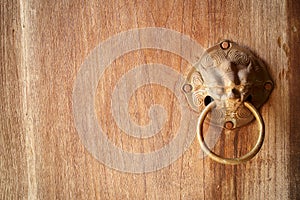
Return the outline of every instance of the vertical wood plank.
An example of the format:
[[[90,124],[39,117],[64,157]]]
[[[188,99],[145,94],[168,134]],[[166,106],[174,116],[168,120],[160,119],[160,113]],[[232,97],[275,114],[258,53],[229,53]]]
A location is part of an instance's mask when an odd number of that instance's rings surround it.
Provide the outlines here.
[[[299,32],[300,28],[300,18],[299,20],[300,5],[299,1],[288,1],[288,33],[289,39],[288,44],[285,48],[289,56],[289,70],[287,76],[289,80],[290,94],[290,120],[291,118],[290,125],[291,129],[289,134],[290,146],[290,161],[289,166],[290,188],[291,193],[290,198],[293,199],[299,199],[300,197],[299,189],[300,179],[300,138],[299,133],[300,121],[299,123],[300,114],[299,97],[300,99],[299,88],[300,82],[299,78],[300,72],[300,62],[298,57],[300,50],[300,36]]]
[[[299,39],[299,19],[297,15],[299,4],[285,1],[195,1],[124,1],[120,0],[110,1],[41,1],[31,0],[18,2],[1,2],[1,103],[1,133],[0,137],[1,151],[1,176],[6,178],[0,184],[1,199],[25,198],[32,199],[201,199],[280,199],[297,198],[297,183],[299,183],[298,148],[299,138],[296,132],[300,126],[297,119],[299,107],[296,103],[299,95],[297,84],[298,64],[297,58]],[[75,127],[72,106],[73,85],[81,65],[92,50],[101,42],[122,31],[143,27],[162,27],[174,30],[187,35],[206,48],[225,38],[247,46],[265,62],[275,83],[275,88],[268,101],[260,111],[266,123],[266,138],[261,152],[251,161],[238,166],[225,166],[208,159],[200,159],[199,143],[195,140],[190,147],[178,160],[167,167],[151,173],[134,174],[121,172],[107,167],[95,159],[82,144]],[[121,76],[138,65],[153,63],[162,63],[183,74],[189,69],[188,63],[179,56],[168,52],[152,49],[131,52],[120,57],[108,67],[98,85],[95,105],[98,121],[113,144],[129,152],[151,152],[168,144],[176,135],[181,116],[176,98],[172,92],[158,85],[143,86],[134,93],[129,103],[130,116],[137,124],[145,124],[150,121],[147,113],[150,106],[156,103],[163,105],[168,112],[166,126],[156,135],[148,139],[133,138],[120,130],[111,113],[110,105],[113,88]],[[257,128],[255,123],[235,131],[223,133],[214,150],[225,156],[238,156],[247,152],[255,142]],[[144,42],[142,37],[138,42]]]
[[[0,32],[1,36],[0,43],[1,50],[0,51],[0,103],[1,103],[0,110],[0,175],[1,179],[0,184],[0,199],[16,199],[27,198],[28,191],[27,166],[25,140],[24,115],[27,114],[22,112],[23,110],[22,99],[23,95],[22,86],[23,85],[21,77],[22,72],[22,48],[21,39],[22,29],[20,17],[20,5],[18,1],[9,1],[3,0],[1,2],[0,19]]]

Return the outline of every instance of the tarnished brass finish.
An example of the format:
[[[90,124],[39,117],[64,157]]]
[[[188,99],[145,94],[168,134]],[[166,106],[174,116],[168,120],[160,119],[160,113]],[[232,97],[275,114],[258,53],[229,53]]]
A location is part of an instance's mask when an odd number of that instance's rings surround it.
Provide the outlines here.
[[[229,41],[224,41],[206,50],[198,62],[189,73],[183,86],[183,90],[190,105],[195,111],[200,112],[211,102],[214,101],[216,105],[214,109],[213,108],[208,116],[211,123],[217,126],[224,127],[228,129],[232,129],[243,126],[251,122],[254,118],[254,117],[250,110],[245,106],[244,102],[250,102],[257,109],[266,101],[273,88],[273,83],[268,73],[264,64],[247,49]]]
[[[199,61],[189,73],[183,86],[183,90],[190,105],[194,110],[198,112],[202,111],[198,119],[197,136],[201,147],[204,152],[215,161],[225,164],[230,164],[235,165],[249,160],[255,156],[259,151],[263,143],[264,137],[264,123],[262,118],[257,110],[267,99],[273,88],[273,83],[263,63],[248,50],[230,41],[223,41],[217,45],[206,50]],[[255,118],[259,123],[259,137],[253,149],[245,155],[238,158],[223,158],[211,151],[206,144],[202,132],[203,124],[207,115],[210,119],[210,123],[229,129],[234,129],[245,125],[249,123]]]
[[[247,107],[251,112],[259,123],[259,135],[256,143],[252,150],[250,151],[246,154],[238,158],[225,158],[221,157],[210,150],[208,146],[206,144],[202,133],[203,123],[208,112],[212,110],[216,105],[216,103],[215,102],[211,102],[203,111],[200,116],[198,120],[197,131],[197,137],[200,144],[201,148],[209,157],[218,162],[224,164],[229,164],[234,165],[239,164],[243,162],[245,162],[253,158],[259,151],[260,150],[263,143],[264,137],[264,123],[262,118],[257,110],[251,103],[245,102],[244,103],[245,107]]]

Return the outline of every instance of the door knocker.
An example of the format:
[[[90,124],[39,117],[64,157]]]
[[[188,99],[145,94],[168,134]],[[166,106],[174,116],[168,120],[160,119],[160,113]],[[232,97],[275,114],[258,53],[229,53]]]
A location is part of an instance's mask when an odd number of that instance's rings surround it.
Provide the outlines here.
[[[264,137],[264,122],[258,110],[268,98],[273,88],[273,83],[264,64],[257,58],[249,50],[234,43],[226,40],[206,50],[194,67],[190,71],[182,88],[190,106],[197,112],[202,111],[198,119],[197,134],[201,149],[210,157],[216,161],[225,164],[238,164],[252,159],[259,151],[263,143]],[[204,121],[207,116],[211,124],[229,129],[233,129],[247,125],[255,118],[259,123],[259,136],[257,142],[250,152],[238,158],[225,158],[221,157],[210,150],[204,140],[202,129]]]

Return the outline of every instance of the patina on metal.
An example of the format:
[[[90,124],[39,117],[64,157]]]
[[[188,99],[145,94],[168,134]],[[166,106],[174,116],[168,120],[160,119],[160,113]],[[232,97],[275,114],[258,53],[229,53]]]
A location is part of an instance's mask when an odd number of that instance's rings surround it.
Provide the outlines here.
[[[212,124],[230,129],[241,127],[251,122],[254,118],[249,109],[244,104],[245,101],[249,102],[259,109],[268,98],[273,88],[273,83],[267,70],[263,62],[247,49],[229,41],[224,41],[206,50],[200,59],[194,67],[189,73],[183,86],[183,90],[190,105],[196,112],[200,112],[212,101],[216,102],[216,106],[208,117],[210,119],[210,123]]]
[[[182,88],[191,107],[197,112],[202,112],[199,118],[197,130],[198,138],[202,148],[210,157],[219,162],[227,164],[236,164],[251,159],[259,150],[263,142],[264,134],[264,124],[262,118],[257,110],[266,102],[272,90],[274,85],[264,63],[246,48],[230,41],[226,40],[206,50],[197,63],[190,71]],[[208,149],[204,141],[202,133],[202,128],[206,115],[209,120],[210,124],[228,129],[235,129],[247,125],[255,118],[258,120],[260,129],[259,131],[260,135],[256,145],[248,154],[240,158],[227,159],[219,157]]]
[[[249,161],[251,159],[258,153],[262,146],[264,140],[265,128],[263,120],[261,116],[257,110],[251,103],[245,102],[244,103],[244,104],[251,112],[259,123],[259,135],[256,143],[252,149],[246,154],[240,157],[236,158],[224,158],[219,156],[209,149],[205,142],[202,130],[203,126],[203,123],[208,112],[211,111],[216,104],[215,102],[211,102],[203,111],[200,116],[198,120],[197,131],[197,137],[200,144],[201,149],[211,158],[216,161],[223,164],[229,164],[234,165],[239,164],[243,162]]]

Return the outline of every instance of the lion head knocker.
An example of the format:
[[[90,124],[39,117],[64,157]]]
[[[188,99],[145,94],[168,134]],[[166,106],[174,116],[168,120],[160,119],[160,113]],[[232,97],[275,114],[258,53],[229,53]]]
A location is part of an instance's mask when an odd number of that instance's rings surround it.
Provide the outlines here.
[[[260,149],[264,138],[264,124],[262,118],[257,110],[268,98],[273,88],[273,83],[264,64],[247,49],[240,46],[235,43],[228,41],[224,41],[206,50],[194,67],[189,73],[183,86],[183,90],[190,105],[197,112],[202,112],[199,118],[197,130],[201,147],[210,157],[219,162],[227,164],[236,164],[253,158]],[[203,123],[206,116],[210,119],[210,123],[216,126],[220,126],[229,129],[233,129],[244,126],[249,123],[255,118],[259,121],[260,133],[259,138],[254,148],[247,154],[239,158],[222,158],[212,152],[207,146],[204,141],[202,130]]]

